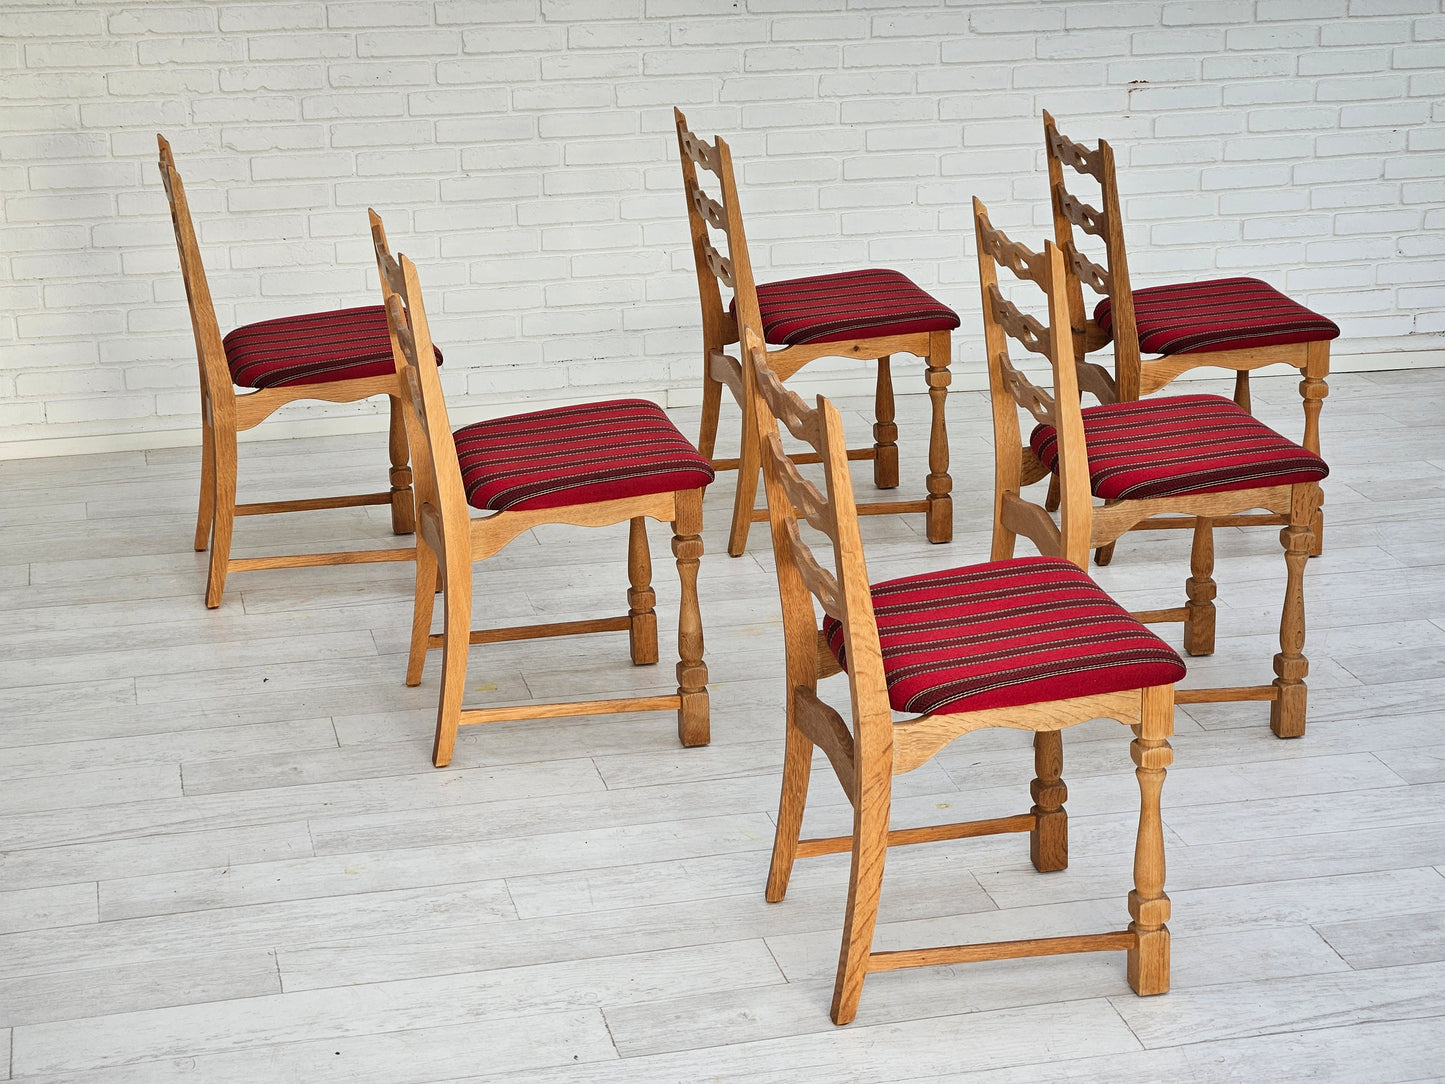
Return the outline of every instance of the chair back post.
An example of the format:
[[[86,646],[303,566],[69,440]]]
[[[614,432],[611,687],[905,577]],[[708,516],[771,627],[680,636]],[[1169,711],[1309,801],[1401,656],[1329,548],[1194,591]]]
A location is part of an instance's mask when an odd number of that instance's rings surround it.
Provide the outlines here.
[[[415,467],[417,530],[445,569],[449,543],[469,562],[469,514],[457,453],[444,400],[416,268],[408,258],[399,253],[394,260],[386,250],[384,230],[377,232],[381,220],[373,214],[373,237],[383,284],[388,329],[393,349]]]
[[[974,217],[995,441],[996,470],[994,559],[1003,559],[1013,552],[1000,553],[1000,526],[1008,522],[1007,506],[1019,501],[1025,451],[1021,444],[1018,409],[1025,409],[1038,421],[1053,426],[1058,434],[1060,499],[1057,554],[1087,571],[1092,520],[1092,502],[1078,380],[1070,322],[1063,254],[1053,242],[1047,242],[1041,254],[1011,240],[989,222],[984,204],[974,197]],[[1006,267],[1016,278],[1036,284],[1048,299],[1048,326],[1025,314],[1004,297],[998,281],[998,266]],[[1035,386],[1010,360],[1010,338],[1049,360],[1053,386],[1052,395]],[[1044,552],[1049,548],[1033,532],[1029,535]]]
[[[821,641],[812,599],[842,624],[854,723],[856,790],[859,796],[879,778],[891,779],[893,750],[892,717],[840,417],[835,406],[820,394],[813,410],[783,385],[768,367],[762,339],[747,325],[743,330],[745,394],[756,420],[784,622],[790,700],[800,688],[815,689],[818,674],[817,655]],[[826,498],[802,477],[782,449],[778,421],[782,420],[793,436],[808,443],[822,458],[826,482]],[[824,571],[799,533],[800,506],[802,518],[829,538],[834,552],[834,573]]]
[[[687,128],[685,115],[674,109],[691,237],[702,308],[705,342],[739,342],[742,327],[762,328],[754,277],[738,202],[737,189],[729,145],[719,136],[710,144]],[[717,177],[719,200],[709,198],[698,180],[698,166]],[[731,288],[736,309],[735,319],[729,316],[721,296],[720,283]],[[718,229],[726,238],[727,253],[723,255],[712,243],[708,228]]]
[[[170,211],[197,354],[203,411],[218,434],[235,430],[236,405],[235,389],[225,355],[224,347],[181,176],[176,169],[170,145],[163,135],[157,134],[159,150],[159,168]]]

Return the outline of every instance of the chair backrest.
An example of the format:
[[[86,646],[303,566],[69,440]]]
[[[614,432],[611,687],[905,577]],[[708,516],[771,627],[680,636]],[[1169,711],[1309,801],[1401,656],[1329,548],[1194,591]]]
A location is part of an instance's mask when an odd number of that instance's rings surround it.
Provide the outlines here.
[[[415,265],[406,256],[390,254],[382,221],[373,210],[369,214],[392,350],[402,391],[402,406],[414,469],[417,530],[444,567],[448,538],[457,546],[468,546],[470,517],[456,447],[442,391],[436,359]]]
[[[744,326],[744,398],[755,412],[782,609],[789,699],[816,684],[821,640],[813,600],[842,626],[854,719],[855,765],[890,762],[892,746],[892,718],[852,486],[841,418],[835,406],[820,394],[814,409],[785,387],[768,366],[764,346],[751,326]],[[804,478],[782,448],[778,421],[820,455],[826,482],[826,495]],[[816,556],[799,531],[800,519],[823,534],[832,544],[831,572]]]
[[[234,424],[235,393],[205,271],[203,266],[183,184],[168,141],[158,133],[159,168],[170,210],[197,352],[203,398],[218,425]]]
[[[755,283],[739,208],[730,148],[720,136],[711,144],[688,130],[686,119],[680,110],[674,110],[690,231],[700,294],[705,343],[727,343],[739,341],[739,327],[762,328]],[[717,183],[717,199],[710,197],[699,182],[699,169],[711,174]],[[721,295],[721,286],[727,286],[737,307],[734,319]],[[709,229],[719,230],[725,240],[726,254],[715,247]]]
[[[1086,282],[1095,294],[1110,299],[1119,399],[1131,400],[1139,397],[1140,349],[1122,227],[1114,154],[1110,145],[1101,139],[1093,149],[1060,134],[1053,118],[1046,110],[1043,114],[1046,155],[1056,242],[1063,252],[1069,277],[1068,288],[1069,313],[1077,358],[1105,344],[1089,335],[1089,319],[1081,287]],[[1069,189],[1068,177],[1089,178],[1090,187],[1097,186],[1100,207],[1093,207]],[[1079,235],[1097,237],[1102,245],[1103,264],[1087,256],[1079,245]]]
[[[995,462],[994,559],[1012,556],[1012,532],[1032,539],[1043,554],[1062,557],[1087,570],[1092,514],[1091,494],[1074,349],[1070,328],[1063,253],[1050,241],[1040,254],[1014,242],[989,222],[985,206],[976,197],[973,202],[982,306],[994,428]],[[1058,527],[1040,506],[1023,500],[1019,489],[1047,473],[1020,439],[1019,408],[1058,431],[1060,502]],[[1021,310],[1000,288],[999,267],[1006,269],[1014,279],[1037,286],[1047,298],[1048,325]],[[1038,387],[1011,359],[1010,340],[1049,361],[1053,392]]]

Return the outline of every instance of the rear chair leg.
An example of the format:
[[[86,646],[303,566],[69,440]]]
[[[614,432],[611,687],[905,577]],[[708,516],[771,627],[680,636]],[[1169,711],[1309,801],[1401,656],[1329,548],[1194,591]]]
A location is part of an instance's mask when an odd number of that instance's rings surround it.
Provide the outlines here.
[[[777,903],[784,899],[797,852],[809,783],[813,744],[793,722],[795,689],[789,696],[781,795],[773,850],[765,893],[766,902]]]
[[[458,555],[446,554],[444,601],[444,629],[442,674],[433,762],[436,767],[446,767],[452,758],[465,691],[467,664],[470,644],[472,588],[470,553]]]
[[[885,784],[881,794],[864,803],[860,791],[860,806],[855,810],[853,847],[849,889],[835,989],[830,1014],[834,1024],[848,1024],[855,1018],[867,969],[877,917],[886,852],[890,801]]]
[[[229,558],[236,512],[237,455],[235,432],[213,434],[214,508],[208,581],[205,602],[207,608],[217,608],[221,604],[229,566]]]

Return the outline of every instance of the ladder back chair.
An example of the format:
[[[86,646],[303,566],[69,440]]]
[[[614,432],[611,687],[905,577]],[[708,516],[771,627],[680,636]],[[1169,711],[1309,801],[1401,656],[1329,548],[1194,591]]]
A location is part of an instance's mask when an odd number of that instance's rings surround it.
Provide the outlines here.
[[[1185,372],[1204,366],[1235,371],[1235,402],[1250,411],[1249,372],[1281,362],[1300,370],[1304,419],[1303,446],[1319,455],[1319,417],[1328,389],[1330,342],[1340,334],[1337,325],[1256,278],[1238,277],[1133,289],[1129,275],[1113,150],[1103,139],[1092,149],[1061,134],[1052,115],[1043,112],[1044,134],[1056,241],[1065,253],[1072,329],[1077,357],[1113,344],[1115,368],[1112,380],[1104,379],[1118,401],[1131,401],[1154,393]],[[1215,521],[1220,526],[1286,522],[1276,516],[1254,512]],[[1097,193],[1099,208],[1088,204],[1070,189],[1070,177]],[[1324,516],[1317,510],[1313,527],[1312,555],[1320,553]],[[1187,517],[1150,520],[1148,528],[1193,526]],[[1100,297],[1091,316],[1085,312],[1083,284]],[[1104,259],[1101,265],[1083,252],[1082,237],[1097,238],[1090,250]],[[1102,402],[1113,401],[1090,378],[1084,378]],[[1111,546],[1099,557],[1106,564]]]
[[[781,798],[766,899],[783,900],[796,858],[851,850],[851,871],[831,1016],[840,1026],[854,1019],[866,974],[899,968],[1090,951],[1125,950],[1127,983],[1140,995],[1165,993],[1169,985],[1169,899],[1163,892],[1164,854],[1159,798],[1172,751],[1173,685],[1185,672],[1177,653],[1110,599],[1085,573],[1089,503],[1082,483],[1065,491],[1066,546],[1045,557],[1011,559],[921,574],[869,585],[838,410],[822,396],[812,410],[770,372],[759,339],[746,328],[748,393],[757,421],[783,617],[787,682],[786,737]],[[1134,728],[1131,752],[1142,793],[1128,928],[1102,933],[888,951],[872,951],[887,847],[1011,832],[1029,832],[1031,861],[1040,872],[1066,869],[1068,852],[1061,730],[1103,716]],[[957,737],[990,726],[1033,731],[1035,772],[1031,811],[992,819],[890,830],[891,779],[924,764]],[[799,839],[814,747],[824,751],[854,811],[851,836]],[[816,448],[824,464],[826,495],[801,476],[779,441],[779,419],[793,436]],[[818,698],[818,680],[846,669],[852,720]],[[1041,345],[1058,349],[1061,398],[1074,375],[1065,324]],[[832,546],[831,561],[821,561],[802,538],[800,520],[821,532]],[[1061,284],[1037,266],[1031,270],[1063,314]],[[1073,479],[1085,470],[1080,451],[1071,450],[1066,471]],[[814,600],[824,613],[819,627]]]
[[[1213,653],[1215,636],[1213,523],[1262,507],[1287,524],[1280,534],[1286,565],[1286,586],[1274,680],[1270,685],[1176,690],[1175,703],[1269,701],[1272,730],[1280,737],[1300,737],[1305,731],[1308,663],[1302,652],[1305,636],[1303,579],[1321,480],[1329,471],[1321,457],[1275,433],[1227,397],[1208,395],[1171,396],[1078,408],[1076,395],[1067,405],[1032,384],[1007,358],[1007,337],[1028,343],[1039,335],[1037,324],[1002,295],[997,281],[1000,265],[1016,274],[1037,256],[990,225],[983,203],[974,199],[975,227],[995,420],[996,482],[992,558],[1011,557],[1018,534],[1029,538],[1044,552],[1051,552],[1060,533],[1087,532],[1086,545],[1102,548],[1157,514],[1188,517],[1194,528],[1185,606],[1134,614],[1143,622],[1183,621],[1185,652],[1196,657]],[[1022,488],[1055,474],[1067,509],[1070,487],[1085,487],[1104,505],[1093,508],[1085,529],[1066,516],[1057,527],[1043,505],[1025,498]],[[1026,445],[1021,442],[1016,410],[1004,400],[1005,391],[1027,409],[1037,422]],[[1087,473],[1067,473],[1068,456],[1074,452],[1087,459]]]
[[[442,674],[433,762],[439,768],[451,762],[458,726],[499,721],[658,710],[676,712],[679,738],[686,747],[709,742],[709,702],[696,583],[702,548],[700,533],[703,489],[713,478],[712,468],[654,403],[628,399],[552,409],[473,423],[452,431],[443,397],[416,269],[405,256],[391,257],[381,219],[371,211],[372,233],[416,467],[417,527],[415,603],[406,684],[419,685],[428,648],[442,648]],[[463,705],[469,645],[608,631],[627,631],[634,666],[658,662],[658,630],[645,519],[672,523],[674,553],[681,583],[675,694],[467,709]],[[520,535],[542,524],[607,526],[629,523],[627,614],[618,617],[472,630],[472,564],[495,554]],[[430,633],[437,584],[443,592],[443,632]],[[469,506],[484,514],[472,518]]]
[[[778,347],[768,353],[769,367],[785,381],[810,361],[824,357],[877,359],[874,446],[848,451],[850,460],[873,460],[875,485],[884,490],[900,484],[890,355],[909,352],[924,359],[932,414],[925,499],[862,504],[860,514],[924,512],[927,540],[939,544],[952,539],[953,519],[945,404],[950,381],[951,331],[959,326],[958,315],[895,270],[868,269],[755,284],[739,204],[730,148],[719,136],[712,145],[688,130],[685,115],[674,109],[689,224],[701,302],[703,338],[703,402],[699,449],[708,458],[713,457],[723,385],[743,404],[743,375],[740,363],[726,353],[744,325],[761,329],[765,341]],[[758,459],[751,412],[744,408],[739,459],[712,459],[716,469],[738,469],[738,480],[727,552],[736,557],[744,553],[751,522],[767,519],[766,509],[754,509],[758,474]],[[708,195],[699,182],[699,168],[716,181],[717,199]],[[713,245],[709,229],[721,232],[726,252]],[[722,287],[730,291],[731,303],[724,305]],[[806,453],[800,462],[818,462]]]
[[[159,167],[170,210],[199,363],[202,427],[202,471],[194,549],[211,552],[205,602],[210,609],[220,606],[228,573],[264,569],[413,560],[412,547],[243,558],[229,557],[236,516],[389,504],[395,534],[413,532],[413,498],[406,436],[383,308],[377,305],[292,316],[245,325],[221,336],[183,184],[168,141],[158,134]],[[353,402],[382,394],[390,396],[390,491],[350,496],[237,504],[237,433],[254,428],[285,404],[299,400]]]

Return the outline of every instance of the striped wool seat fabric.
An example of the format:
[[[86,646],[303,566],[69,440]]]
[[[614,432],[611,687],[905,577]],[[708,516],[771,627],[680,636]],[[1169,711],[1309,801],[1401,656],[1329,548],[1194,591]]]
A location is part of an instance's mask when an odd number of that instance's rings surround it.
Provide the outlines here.
[[[714,470],[655,404],[644,400],[626,399],[547,410],[480,422],[458,429],[454,436],[468,502],[478,509],[492,511],[548,508],[705,487],[713,480]]]
[[[871,591],[891,705],[896,711],[924,714],[1004,707],[1174,683],[1186,674],[1178,654],[1125,611],[1075,565],[1057,558],[1029,557],[915,575],[873,585]],[[840,663],[846,669],[842,624],[829,616],[822,629]]]
[[[395,370],[383,306],[375,305],[279,318],[246,325],[229,332],[222,344],[233,381],[239,388],[264,388],[391,375]],[[442,360],[440,349],[435,351],[438,365]]]
[[[857,338],[956,329],[960,322],[957,314],[897,271],[882,269],[869,269],[786,280],[758,286],[756,290],[766,343],[781,345],[833,342]]]
[[[1094,496],[1109,500],[1172,496],[1318,481],[1329,475],[1323,459],[1268,428],[1226,397],[1207,395],[1186,395],[1096,406],[1081,410]],[[1030,436],[1030,446],[1047,469],[1057,469],[1057,442],[1053,426],[1038,425]]]
[[[1229,278],[1135,290],[1132,294],[1141,353],[1167,355],[1204,351],[1229,350],[1335,339],[1340,329],[1332,321],[1295,302],[1261,280],[1245,277]],[[1095,309],[1095,321],[1103,332],[1112,332],[1111,301],[1105,298]]]

